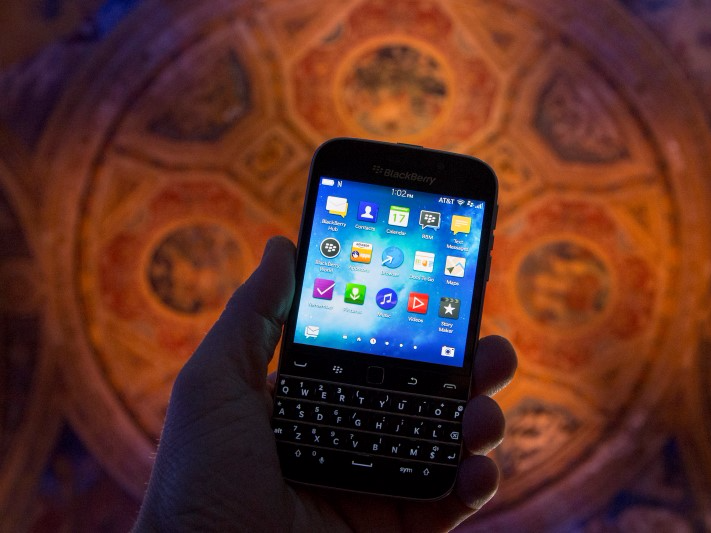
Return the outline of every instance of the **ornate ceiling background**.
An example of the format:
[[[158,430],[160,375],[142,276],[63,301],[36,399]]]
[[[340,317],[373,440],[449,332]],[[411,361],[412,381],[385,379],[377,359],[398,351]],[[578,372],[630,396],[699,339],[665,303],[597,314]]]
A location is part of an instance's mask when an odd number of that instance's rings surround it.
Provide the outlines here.
[[[173,379],[234,288],[253,270],[270,235],[296,236],[307,168],[314,148],[326,138],[343,135],[412,142],[476,155],[490,162],[501,178],[501,209],[483,332],[508,335],[518,348],[522,364],[514,384],[497,397],[507,412],[507,438],[495,454],[504,475],[499,493],[462,531],[703,531],[711,528],[711,395],[709,308],[711,132],[711,23],[711,4],[499,0],[483,2],[408,0],[259,0],[145,2],[108,1],[95,11],[74,32],[1,71],[0,182],[0,529],[91,531],[102,525],[126,531],[144,489]]]

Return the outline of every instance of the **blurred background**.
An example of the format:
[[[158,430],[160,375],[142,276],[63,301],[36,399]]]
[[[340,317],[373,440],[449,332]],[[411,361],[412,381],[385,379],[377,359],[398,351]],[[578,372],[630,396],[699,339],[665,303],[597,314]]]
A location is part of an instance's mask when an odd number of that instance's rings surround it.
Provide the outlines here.
[[[500,214],[483,330],[511,338],[522,360],[515,383],[497,397],[507,413],[507,439],[493,454],[502,470],[501,490],[485,509],[460,527],[461,532],[711,532],[711,79],[711,0],[210,0],[2,0],[0,18],[0,531],[126,531],[134,520],[149,473],[173,378],[231,294],[257,264],[267,238],[278,233],[296,238],[307,170],[314,147],[329,137],[342,135],[408,142],[475,155],[488,161],[500,176]]]

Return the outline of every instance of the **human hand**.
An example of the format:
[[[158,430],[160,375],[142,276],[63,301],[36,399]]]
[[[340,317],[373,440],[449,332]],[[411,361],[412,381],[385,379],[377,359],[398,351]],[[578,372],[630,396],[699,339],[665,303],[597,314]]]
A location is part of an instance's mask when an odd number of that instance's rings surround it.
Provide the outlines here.
[[[497,403],[489,397],[509,383],[516,369],[516,355],[510,343],[501,337],[481,338],[475,359],[473,394],[463,416],[463,436],[468,453],[460,465],[454,493],[436,502],[417,502],[292,486],[283,481],[270,422],[272,410],[271,388],[266,381],[267,367],[276,346],[294,295],[294,245],[283,237],[270,240],[259,267],[231,298],[223,313],[177,377],[168,408],[167,415],[148,489],[134,531],[303,531],[307,532],[368,531],[447,531],[478,510],[497,490],[499,475],[497,466],[485,454],[501,442],[504,430],[504,417]]]

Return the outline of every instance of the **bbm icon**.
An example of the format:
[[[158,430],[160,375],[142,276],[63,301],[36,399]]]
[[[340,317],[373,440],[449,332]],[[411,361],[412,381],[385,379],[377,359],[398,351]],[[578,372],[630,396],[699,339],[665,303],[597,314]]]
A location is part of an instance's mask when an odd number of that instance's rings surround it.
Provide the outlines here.
[[[419,224],[423,230],[428,227],[430,227],[436,230],[440,229],[440,224],[441,214],[438,212],[423,210],[420,213]]]

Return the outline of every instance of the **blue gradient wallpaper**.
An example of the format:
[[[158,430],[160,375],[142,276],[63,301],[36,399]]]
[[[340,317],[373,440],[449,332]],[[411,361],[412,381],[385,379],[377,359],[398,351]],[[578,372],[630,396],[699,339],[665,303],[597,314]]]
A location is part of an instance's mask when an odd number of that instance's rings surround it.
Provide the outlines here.
[[[447,365],[462,366],[470,315],[485,203],[477,198],[456,198],[408,189],[396,189],[323,176],[320,181],[294,340],[301,343]]]

